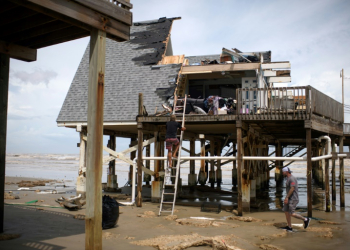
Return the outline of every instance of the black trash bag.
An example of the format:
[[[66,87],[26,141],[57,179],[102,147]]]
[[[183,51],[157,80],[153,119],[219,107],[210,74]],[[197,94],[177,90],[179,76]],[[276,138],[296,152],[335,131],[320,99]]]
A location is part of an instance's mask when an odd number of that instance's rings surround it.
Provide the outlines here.
[[[105,229],[113,228],[117,223],[119,218],[119,206],[118,202],[111,198],[110,196],[105,195],[103,196],[102,207],[102,228]]]

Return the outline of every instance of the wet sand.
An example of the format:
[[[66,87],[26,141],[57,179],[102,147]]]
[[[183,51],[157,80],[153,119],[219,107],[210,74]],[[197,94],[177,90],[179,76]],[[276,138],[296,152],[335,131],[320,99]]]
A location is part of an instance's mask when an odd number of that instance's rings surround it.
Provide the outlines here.
[[[350,212],[339,208],[333,212],[327,213],[321,210],[313,210],[314,219],[307,230],[294,226],[295,233],[287,233],[277,227],[285,225],[284,213],[279,210],[260,212],[244,213],[245,217],[253,217],[251,222],[236,220],[235,212],[221,210],[220,214],[200,212],[200,207],[196,207],[176,205],[175,214],[178,220],[173,220],[165,215],[158,217],[151,214],[158,214],[159,204],[147,202],[143,202],[143,207],[121,206],[118,224],[115,228],[103,230],[103,249],[222,249],[348,249],[347,243],[350,236]],[[40,190],[44,192],[27,191],[29,190],[15,191],[18,187],[15,183],[24,180],[37,180],[32,178],[14,177],[6,177],[6,190],[12,190],[13,194],[18,195],[20,199],[10,200],[5,200],[5,234],[20,234],[19,238],[0,242],[0,249],[85,249],[85,221],[73,217],[84,218],[85,207],[78,211],[70,211],[59,206],[54,200],[62,196],[69,198],[75,195],[74,188],[74,183],[64,183],[54,180],[42,187],[31,188],[31,190]],[[202,217],[211,218],[214,220],[202,220],[190,219],[190,217]],[[23,203],[38,199],[38,202],[25,205]],[[49,194],[48,190],[57,190],[59,194]],[[301,224],[300,220],[292,219],[292,224]],[[301,214],[305,215],[304,210],[299,210]]]

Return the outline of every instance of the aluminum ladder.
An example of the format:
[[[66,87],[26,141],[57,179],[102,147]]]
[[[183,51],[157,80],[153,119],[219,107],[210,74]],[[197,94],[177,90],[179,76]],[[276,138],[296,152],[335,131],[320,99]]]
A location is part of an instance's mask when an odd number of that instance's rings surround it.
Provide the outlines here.
[[[179,145],[178,156],[176,162],[176,167],[170,166],[169,167],[170,171],[165,171],[165,175],[164,176],[162,192],[160,205],[159,216],[163,213],[170,213],[170,211],[172,216],[173,215],[175,204],[178,186],[179,175],[180,171],[180,166],[181,152],[183,137],[184,131],[181,130]],[[186,107],[187,95],[185,95],[184,104],[183,102],[182,118],[182,127],[184,127],[185,123],[185,115]],[[175,114],[176,109],[182,107],[182,106],[176,106],[177,104],[177,98],[175,95],[173,109],[173,114]],[[164,201],[164,196],[166,195],[172,195],[173,197],[173,201]],[[163,210],[163,206],[164,204],[169,205],[171,205],[171,212],[170,210]],[[166,192],[166,186],[172,186],[173,188],[173,192]],[[169,181],[171,181],[171,178],[175,178],[175,184],[165,184]],[[172,176],[172,169],[176,169],[176,174]],[[172,164],[173,166],[173,162],[172,160]]]

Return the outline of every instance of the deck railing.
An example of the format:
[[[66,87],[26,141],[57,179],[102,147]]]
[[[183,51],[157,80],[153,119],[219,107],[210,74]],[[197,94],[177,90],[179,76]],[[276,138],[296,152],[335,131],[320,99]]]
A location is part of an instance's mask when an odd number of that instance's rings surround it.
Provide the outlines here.
[[[302,87],[265,88],[253,88],[237,89],[236,95],[237,97],[237,111],[236,109],[237,119],[243,120],[258,119],[287,120],[303,120],[310,119],[312,114],[317,114],[329,118],[333,120],[342,122],[342,104],[310,86],[304,86]]]

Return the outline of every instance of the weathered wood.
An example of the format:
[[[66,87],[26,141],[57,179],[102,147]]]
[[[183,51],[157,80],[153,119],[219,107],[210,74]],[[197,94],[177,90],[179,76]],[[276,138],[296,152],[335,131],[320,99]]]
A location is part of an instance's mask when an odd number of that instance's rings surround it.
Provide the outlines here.
[[[147,185],[151,184],[149,183],[151,180],[151,176],[149,174],[145,173],[144,174],[144,181],[146,184]],[[147,145],[146,148],[146,157],[150,157],[150,145]],[[150,160],[146,160],[146,168],[149,169],[150,169]],[[149,139],[149,136],[148,137]]]
[[[132,151],[131,153],[130,151],[130,157],[129,174],[129,179],[130,185],[134,180],[134,178],[133,178],[136,173],[133,172],[133,161],[135,157],[136,159],[136,151]],[[132,137],[130,140],[130,144],[129,146],[130,148],[136,146],[137,146],[137,139],[136,137]],[[120,154],[119,157],[120,159]]]
[[[125,24],[126,20],[120,19],[119,21],[120,15],[112,17],[113,18],[86,7],[74,1],[46,0],[30,0],[26,1],[16,0],[10,0],[10,1],[36,11],[52,17],[62,21],[67,22],[73,25],[89,31],[93,29],[98,29],[103,30],[107,33],[107,37],[118,41],[122,41],[129,40],[130,30],[130,24]],[[120,8],[112,4],[111,7],[114,8]]]
[[[190,156],[194,156],[195,154],[195,140],[193,139],[191,140],[190,141]],[[190,174],[195,174],[195,160],[190,160]]]
[[[9,55],[0,53],[0,233],[4,233],[4,198],[5,176],[5,167],[6,149],[7,121],[8,101],[9,79],[9,74],[10,60]]]
[[[332,205],[336,205],[336,186],[335,169],[335,161],[336,161],[334,157],[332,157],[332,177],[331,175],[332,181]],[[332,154],[335,153],[336,153],[336,149],[335,145],[334,138],[332,138]]]
[[[160,157],[160,142],[159,133],[158,131],[154,131],[154,140],[155,138],[154,147],[154,156],[158,157],[159,155]],[[160,160],[154,160],[154,171],[157,175],[159,173],[160,169]],[[155,181],[159,181],[159,177],[156,177]]]
[[[182,70],[182,74],[186,75],[187,74],[211,73],[213,72],[232,71],[250,70],[254,70],[259,69],[260,65],[260,63],[237,63],[233,64],[216,64],[200,66],[183,66]]]
[[[142,159],[143,149],[143,144],[142,146],[143,140],[142,123],[139,123],[138,126],[138,149],[137,154],[138,152],[137,163],[137,187],[137,194],[136,203],[137,207],[142,207],[142,171],[143,163]]]
[[[286,69],[291,67],[291,64],[288,62],[273,62],[269,63],[262,63],[261,65],[261,69],[279,69],[284,68]]]
[[[342,158],[339,158],[339,165],[340,189],[340,207],[345,207],[345,184],[344,167],[344,158],[340,157]],[[344,146],[343,148],[344,142],[344,138],[345,137],[341,136],[339,138],[339,153],[343,153],[344,151]]]
[[[2,54],[6,54],[10,56],[12,58],[28,62],[36,61],[37,57],[37,50],[35,49],[30,48],[22,46],[15,44],[9,43],[2,41],[0,41],[0,53]]]
[[[97,0],[73,0],[76,2],[99,12],[125,23],[131,26],[132,24],[132,14],[131,12],[116,5],[106,1]],[[129,7],[132,8],[132,6],[129,2]]]
[[[88,93],[88,142],[94,142],[87,144],[87,160],[86,201],[85,238],[85,249],[102,250],[102,186],[101,182],[102,176],[102,165],[103,155],[102,151],[103,147],[103,115],[104,93],[105,56],[106,42],[106,32],[99,30],[94,30],[91,32],[90,49],[89,84]]]
[[[242,131],[241,127],[237,127],[237,195],[238,211],[238,215],[241,216],[243,215],[242,198],[242,170],[243,160],[242,156],[243,152]]]
[[[78,176],[83,175],[84,172],[86,172],[86,141],[84,140],[84,136],[86,136],[86,132],[84,129],[81,133],[80,131],[80,147],[79,164],[79,169],[78,174],[80,175]]]
[[[330,196],[329,175],[329,159],[325,159],[325,188],[326,206],[326,212],[330,212],[331,210]],[[328,152],[328,148],[326,148],[325,151],[325,155],[329,154],[332,152]]]
[[[306,138],[307,158],[307,203],[308,217],[312,217],[312,163],[311,159],[312,155],[311,138],[311,130],[312,129],[308,128],[306,130]]]
[[[270,76],[272,77],[267,77],[267,82],[270,83],[278,83],[291,82],[291,77],[281,76],[277,77],[276,75],[276,77]]]
[[[212,188],[214,188],[215,180],[215,167],[214,160],[210,160],[210,164],[209,179],[209,183],[210,183]],[[214,140],[210,140],[210,156],[214,156],[215,148],[215,144]]]

